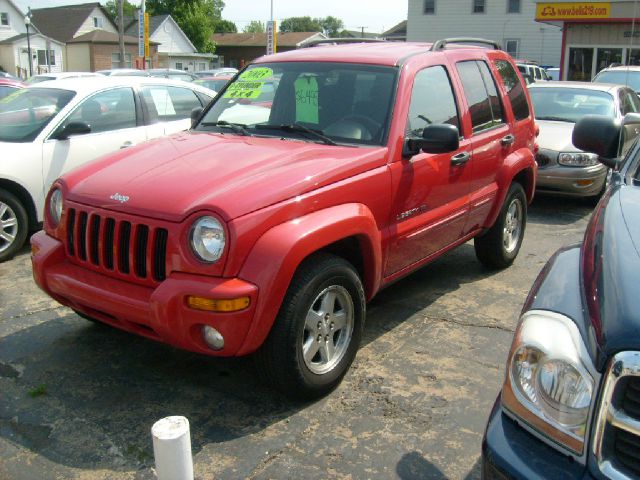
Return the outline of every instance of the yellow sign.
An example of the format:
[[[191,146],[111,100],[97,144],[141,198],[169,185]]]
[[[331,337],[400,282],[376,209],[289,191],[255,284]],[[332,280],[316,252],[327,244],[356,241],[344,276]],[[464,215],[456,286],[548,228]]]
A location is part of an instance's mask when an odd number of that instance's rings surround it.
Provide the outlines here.
[[[150,58],[149,43],[149,14],[145,12],[144,17],[144,42],[145,58]]]
[[[566,3],[538,3],[536,7],[536,15],[535,20],[539,21],[552,20],[564,20],[601,19],[610,17],[611,9],[611,4],[608,2],[574,2]]]

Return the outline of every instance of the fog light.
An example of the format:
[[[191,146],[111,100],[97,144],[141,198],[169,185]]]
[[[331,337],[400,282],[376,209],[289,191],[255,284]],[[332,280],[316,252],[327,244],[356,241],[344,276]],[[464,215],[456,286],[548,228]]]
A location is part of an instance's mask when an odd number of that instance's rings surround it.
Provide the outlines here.
[[[205,342],[211,349],[216,350],[221,350],[224,346],[224,339],[221,333],[211,326],[205,325],[202,329],[203,334],[203,338]]]
[[[38,253],[40,249],[39,246],[32,244],[31,247],[31,256],[36,256]]]
[[[250,297],[242,297],[231,299],[213,299],[195,296],[188,296],[186,300],[188,306],[193,309],[216,312],[232,312],[244,309],[248,307],[250,303]]]

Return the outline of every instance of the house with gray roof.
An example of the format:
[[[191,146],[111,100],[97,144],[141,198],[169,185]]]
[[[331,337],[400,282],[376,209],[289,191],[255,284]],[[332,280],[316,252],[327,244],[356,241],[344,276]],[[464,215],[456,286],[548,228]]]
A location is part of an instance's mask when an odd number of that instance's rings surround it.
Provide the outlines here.
[[[29,33],[27,37],[27,27],[25,23],[26,14],[11,0],[0,0],[0,65],[2,69],[14,75],[25,78],[29,75],[29,61],[31,61],[31,72],[35,74],[39,73],[64,71],[64,43],[57,40],[43,33],[32,23],[29,27]]]
[[[149,36],[150,42],[157,42],[158,59],[157,68],[172,68],[191,71],[201,71],[217,66],[217,55],[209,53],[199,53],[195,47],[170,14],[149,16]],[[129,20],[125,19],[125,35],[137,36],[138,28],[138,19],[129,17]]]

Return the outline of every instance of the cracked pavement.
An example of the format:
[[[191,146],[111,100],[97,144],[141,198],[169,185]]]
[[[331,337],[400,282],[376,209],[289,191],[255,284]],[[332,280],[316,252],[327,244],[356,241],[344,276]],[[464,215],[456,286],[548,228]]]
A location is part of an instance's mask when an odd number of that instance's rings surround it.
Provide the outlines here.
[[[539,270],[558,247],[580,241],[592,209],[584,201],[541,197],[530,208],[527,229],[520,255],[512,267],[502,272],[489,272],[476,261],[472,244],[466,244],[382,292],[369,304],[362,346],[349,373],[336,391],[314,403],[291,402],[258,381],[250,359],[217,359],[191,354],[84,320],[41,293],[32,281],[28,248],[0,268],[0,479],[154,479],[150,428],[157,419],[170,415],[183,415],[189,418],[196,479],[276,478],[339,479],[480,479],[479,458],[483,428],[504,376],[504,363],[521,306]]]

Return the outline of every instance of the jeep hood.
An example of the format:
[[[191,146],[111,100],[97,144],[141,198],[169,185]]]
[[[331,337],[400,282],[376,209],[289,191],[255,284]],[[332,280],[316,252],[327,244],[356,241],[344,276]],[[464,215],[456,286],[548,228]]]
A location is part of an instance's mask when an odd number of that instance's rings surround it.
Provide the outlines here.
[[[536,120],[536,124],[539,126],[540,132],[538,138],[538,143],[541,149],[546,149],[558,152],[572,152],[581,151],[573,145],[571,140],[573,129],[575,124],[570,122],[540,120]]]
[[[637,350],[640,346],[640,310],[638,306],[638,298],[640,294],[640,188],[633,186],[617,186],[594,213],[586,232],[582,248],[582,264],[583,286],[590,319],[597,345],[597,364],[601,366],[605,361],[618,351],[630,349]]]
[[[67,199],[88,205],[172,221],[179,221],[192,212],[207,209],[214,210],[226,221],[385,164],[386,158],[386,147],[362,148],[327,145],[287,139],[253,137],[214,133],[184,132],[114,153],[76,169],[63,177],[68,190]]]

